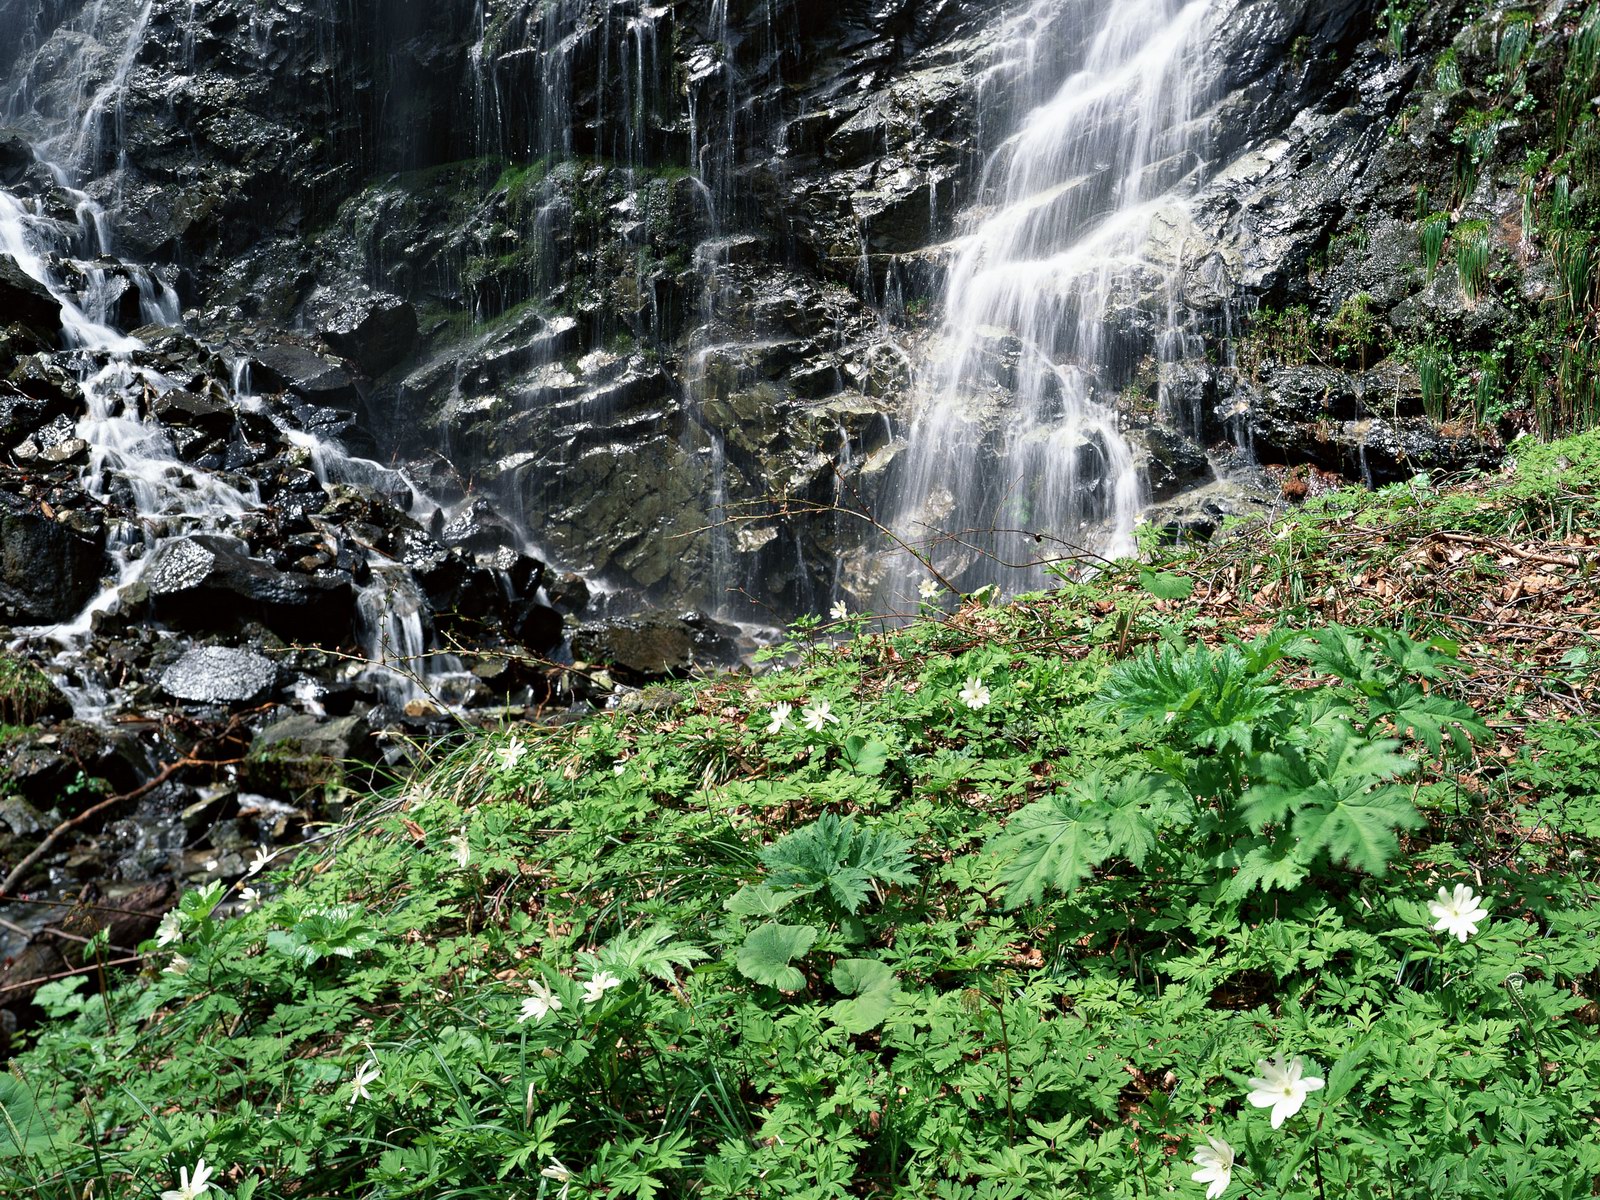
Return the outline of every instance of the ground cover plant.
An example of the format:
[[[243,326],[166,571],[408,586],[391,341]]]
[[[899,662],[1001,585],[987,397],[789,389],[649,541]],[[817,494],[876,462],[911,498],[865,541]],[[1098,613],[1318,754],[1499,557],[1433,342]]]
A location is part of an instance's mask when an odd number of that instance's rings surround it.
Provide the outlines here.
[[[1600,602],[1594,543],[1600,436],[1520,452],[1514,471],[1463,486],[1408,485],[1327,499],[1192,552],[1162,549],[1082,583],[1001,604],[928,596],[918,623],[891,631],[865,615],[801,622],[775,670],[642,692],[619,710],[579,723],[464,736],[293,861],[262,861],[242,887],[191,890],[160,928],[144,974],[103,998],[74,976],[40,994],[54,1018],[0,1080],[0,1192],[37,1197],[837,1197],[1575,1197],[1596,1195],[1600,1169],[1600,776],[1594,705]]]

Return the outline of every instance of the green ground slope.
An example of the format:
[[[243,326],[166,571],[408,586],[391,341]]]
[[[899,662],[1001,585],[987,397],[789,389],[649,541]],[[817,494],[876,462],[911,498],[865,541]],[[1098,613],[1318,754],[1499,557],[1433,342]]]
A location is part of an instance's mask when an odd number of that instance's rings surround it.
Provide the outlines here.
[[[54,1198],[194,1195],[233,1197],[1195,1196],[1398,1197],[1591,1197],[1600,1173],[1600,736],[1593,717],[1600,639],[1599,436],[1521,453],[1514,472],[1463,486],[1338,496],[1209,548],[1003,605],[929,603],[920,623],[885,636],[864,616],[847,645],[807,644],[771,674],[646,691],[628,712],[461,741],[321,845],[248,881],[260,892],[189,894],[142,975],[102,1001],[77,978],[46,990],[55,1018],[0,1081],[0,1194]],[[1192,1180],[1198,1150],[1236,1159]]]

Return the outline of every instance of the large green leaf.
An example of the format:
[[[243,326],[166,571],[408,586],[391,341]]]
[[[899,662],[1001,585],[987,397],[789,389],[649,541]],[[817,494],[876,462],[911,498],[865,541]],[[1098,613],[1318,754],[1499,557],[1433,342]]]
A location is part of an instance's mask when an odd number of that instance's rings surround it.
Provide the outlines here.
[[[874,959],[854,958],[838,960],[830,977],[834,987],[844,995],[853,998],[834,1003],[828,1011],[830,1021],[851,1033],[863,1033],[881,1024],[888,1016],[894,1003],[901,995],[895,974],[887,965]]]
[[[0,1159],[35,1153],[49,1146],[51,1139],[51,1128],[43,1112],[39,1110],[29,1089],[15,1077],[7,1074],[0,1074]]]
[[[769,873],[768,885],[779,892],[792,888],[806,894],[823,893],[844,912],[854,915],[862,909],[874,884],[908,884],[915,881],[910,858],[911,842],[883,829],[859,826],[853,817],[840,818],[828,812],[810,824],[790,832],[763,851],[761,858]]]
[[[1334,731],[1320,749],[1285,747],[1282,753],[1261,755],[1258,766],[1258,781],[1240,800],[1252,829],[1259,834],[1271,826],[1290,828],[1297,843],[1294,856],[1308,866],[1324,853],[1330,860],[1375,874],[1382,873],[1399,849],[1397,829],[1418,827],[1423,822],[1408,794],[1387,782],[1414,769],[1414,762],[1396,753],[1398,743],[1392,740],[1368,741],[1343,729]]]
[[[818,930],[812,927],[767,923],[752,931],[740,946],[736,960],[739,971],[752,980],[786,991],[797,991],[805,987],[805,975],[790,964],[793,959],[803,956],[816,941]]]

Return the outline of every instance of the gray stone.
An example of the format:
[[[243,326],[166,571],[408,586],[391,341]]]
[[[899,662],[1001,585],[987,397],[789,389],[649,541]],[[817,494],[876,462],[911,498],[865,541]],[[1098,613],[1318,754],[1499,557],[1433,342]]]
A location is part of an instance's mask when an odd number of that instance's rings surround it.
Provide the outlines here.
[[[252,651],[221,647],[205,647],[189,651],[163,672],[160,680],[162,689],[176,699],[195,703],[220,705],[250,703],[262,699],[275,688],[279,670],[271,660]]]

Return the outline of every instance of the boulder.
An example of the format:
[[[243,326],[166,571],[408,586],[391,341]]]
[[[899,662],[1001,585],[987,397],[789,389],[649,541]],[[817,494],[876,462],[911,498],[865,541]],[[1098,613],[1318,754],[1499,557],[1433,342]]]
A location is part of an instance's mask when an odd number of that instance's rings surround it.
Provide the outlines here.
[[[252,651],[225,647],[204,647],[188,651],[161,674],[161,688],[169,695],[181,701],[213,705],[247,704],[263,699],[274,690],[278,677],[278,668],[272,661]]]
[[[30,144],[18,131],[0,128],[0,185],[9,187],[19,183],[36,161]]]
[[[0,253],[0,313],[5,321],[19,323],[48,342],[54,342],[62,331],[61,306],[44,286],[25,273],[11,256]]]
[[[12,446],[34,434],[55,417],[69,415],[71,410],[66,401],[30,395],[8,382],[0,382],[0,446]]]
[[[0,744],[0,790],[19,795],[42,811],[54,810],[60,816],[69,816],[93,805],[104,793],[121,794],[147,776],[149,768],[141,748],[131,734],[68,720],[47,730],[34,730]]]
[[[240,773],[241,785],[259,792],[298,797],[339,785],[350,762],[361,759],[369,748],[371,729],[364,715],[356,714],[333,718],[295,714],[269,724],[258,733]]]
[[[339,298],[328,291],[319,291],[308,306],[316,330],[334,352],[356,364],[369,375],[378,376],[413,354],[417,343],[418,323],[416,312],[410,303],[387,293],[371,293]]]
[[[254,386],[264,391],[290,391],[317,406],[347,409],[357,403],[358,395],[353,378],[343,364],[299,343],[279,341],[257,348],[249,363]]]
[[[608,666],[618,677],[632,681],[658,680],[683,674],[696,665],[730,665],[738,661],[737,629],[697,612],[678,614],[655,612],[638,616],[583,624],[572,636],[572,652],[575,659]]]
[[[142,579],[149,591],[153,614],[161,620],[196,629],[232,628],[241,620],[254,619],[281,636],[335,645],[350,637],[355,597],[349,576],[333,572],[289,573],[250,556],[243,544],[227,537],[201,534],[168,543],[161,548]]]
[[[16,625],[60,623],[72,620],[98,591],[105,557],[104,527],[75,528],[46,514],[42,507],[10,492],[0,491],[0,622]]]

